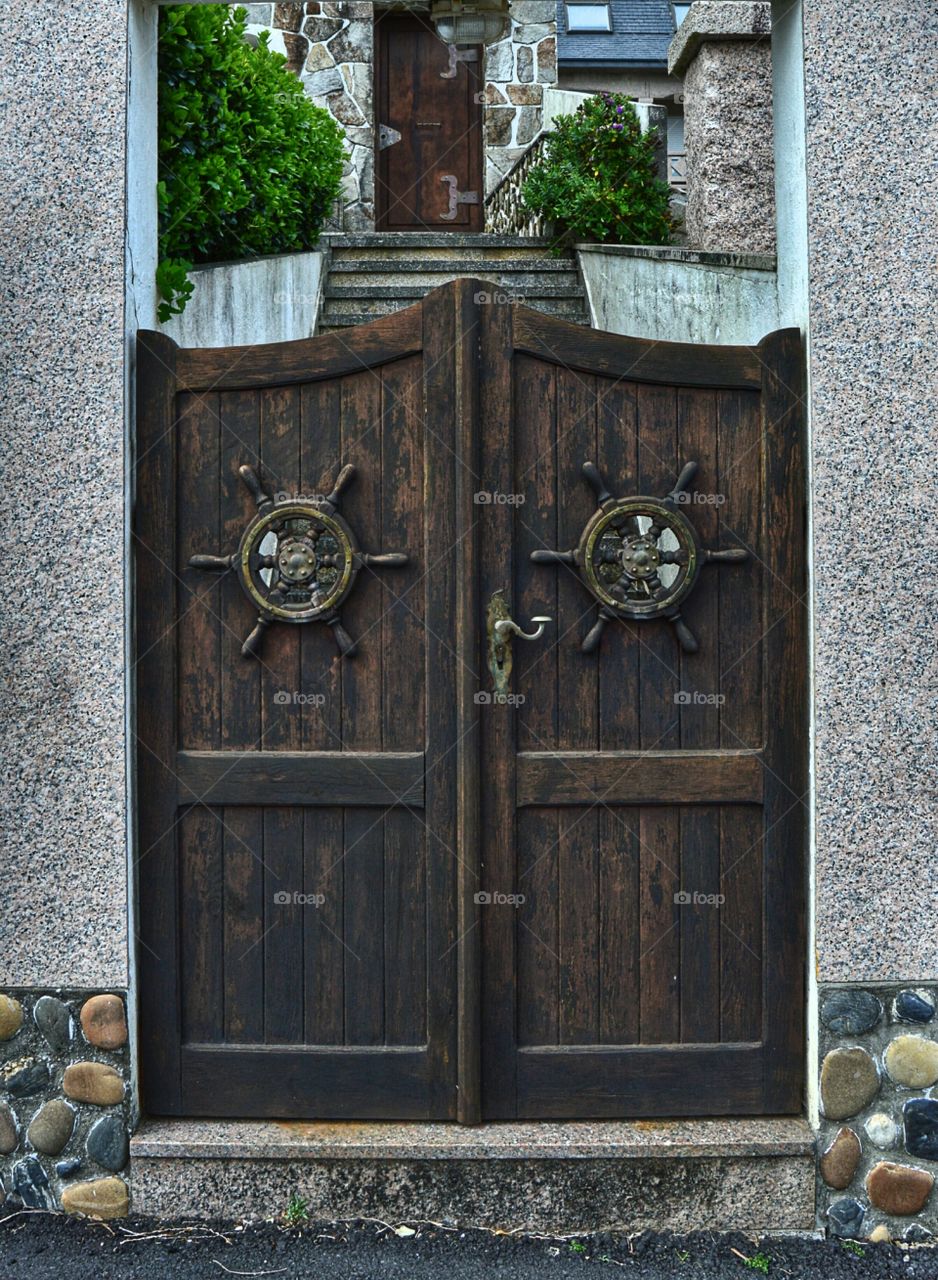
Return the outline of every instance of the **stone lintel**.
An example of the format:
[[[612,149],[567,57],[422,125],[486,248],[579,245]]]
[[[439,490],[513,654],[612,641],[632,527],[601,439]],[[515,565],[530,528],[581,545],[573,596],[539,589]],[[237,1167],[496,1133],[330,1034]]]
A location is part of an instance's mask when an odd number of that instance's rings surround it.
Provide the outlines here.
[[[768,39],[771,35],[771,4],[766,0],[696,0],[668,48],[668,71],[670,75],[683,75],[704,42],[718,42]]]

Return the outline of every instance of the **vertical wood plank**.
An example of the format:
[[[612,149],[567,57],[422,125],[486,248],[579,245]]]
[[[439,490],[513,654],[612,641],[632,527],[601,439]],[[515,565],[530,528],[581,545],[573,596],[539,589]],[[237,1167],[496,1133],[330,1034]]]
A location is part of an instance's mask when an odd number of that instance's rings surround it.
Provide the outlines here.
[[[241,656],[241,645],[255,625],[256,615],[238,584],[236,572],[232,570],[222,576],[219,584],[221,715],[220,745],[226,749],[258,750],[261,742],[261,664]],[[259,465],[260,435],[260,415],[258,393],[252,390],[219,393],[218,401],[221,430],[220,476],[220,536],[218,552],[229,554],[235,551],[245,528],[256,513],[254,502],[238,474],[241,464]]]
[[[599,1039],[599,993],[598,808],[560,810],[558,851],[558,898],[560,971],[559,1043],[570,1045],[596,1043]]]
[[[696,805],[681,811],[681,856],[682,890],[699,898],[681,906],[681,1037],[684,1042],[716,1042],[720,1033],[720,953],[721,933],[719,905],[709,900],[720,893],[720,820],[718,808]],[[684,618],[699,642],[698,653],[681,653],[681,682],[686,701],[680,706],[682,748],[694,749],[719,747],[720,725],[719,575],[724,569],[705,565],[696,587],[683,608]],[[697,460],[698,468],[689,496],[711,500],[689,502],[682,509],[695,527],[703,547],[715,547],[719,540],[718,506],[713,500],[719,493],[717,398],[715,391],[678,390],[678,450],[680,459]]]
[[[349,809],[345,813],[344,896],[344,983],[346,1042],[351,1045],[377,1045],[384,1042],[384,1013],[387,976],[385,969],[384,866],[384,817],[377,809]]]
[[[388,811],[385,817],[385,946],[384,967],[388,976],[385,988],[385,1043],[391,1045],[412,1045],[426,1042],[426,996],[428,979],[427,950],[425,830],[419,815],[398,809]]]
[[[344,1044],[345,976],[344,905],[344,812],[338,808],[306,809],[303,816],[304,890],[305,894],[322,896],[322,903],[306,912],[304,926],[305,999],[304,1010],[306,1043],[320,1045]]]
[[[639,818],[641,940],[640,1024],[642,1044],[675,1043],[680,1039],[680,918],[675,896],[680,890],[680,828],[677,808],[644,808]],[[679,719],[675,698],[679,688],[678,646],[671,627],[662,621],[639,626],[639,701],[641,749],[650,750],[679,747]],[[641,386],[637,390],[639,492],[659,495],[668,492],[679,469],[676,436],[676,393],[673,388]]]
[[[557,810],[542,809],[521,812],[518,823],[518,885],[525,902],[517,909],[518,997],[518,1042],[520,1046],[559,1044],[560,946],[558,923],[558,865]]]
[[[266,630],[259,658],[261,687],[262,745],[265,750],[298,750],[301,744],[301,705],[294,699],[301,691],[300,660],[300,625],[274,623]],[[270,493],[295,493],[298,486],[300,447],[300,395],[297,386],[265,389],[260,395],[261,476]]]
[[[263,811],[264,903],[265,914],[264,951],[264,1011],[265,1039],[268,1044],[295,1044],[303,1041],[304,976],[303,957],[304,906],[292,896],[303,892],[303,817],[300,809],[268,808]],[[278,900],[278,896],[287,895],[288,901]]]
[[[236,1043],[264,1043],[264,950],[263,946],[264,910],[263,827],[262,811],[254,807],[233,807],[226,808],[223,848],[224,872],[224,1040]]]
[[[173,773],[177,735],[176,466],[176,344],[162,334],[143,332],[137,338],[136,473],[137,497],[133,527],[136,646],[134,750],[137,794],[134,863],[140,906],[138,964],[142,1012],[139,1024],[142,1101],[147,1108],[166,1114],[181,1113],[178,879],[176,797]]]
[[[609,1044],[630,1044],[638,1042],[640,1031],[640,969],[639,870],[640,866],[639,817],[637,810],[619,807],[608,809],[604,807],[599,814],[599,1018],[598,1041]]]
[[[332,630],[322,623],[299,627],[300,675],[304,701],[296,713],[300,719],[303,750],[341,750],[343,661],[338,652]],[[342,463],[342,450],[340,408],[341,396],[339,379],[328,379],[300,387],[301,440],[298,483],[302,493],[315,497],[329,494]],[[339,850],[335,849],[332,857],[338,856]]]
[[[222,852],[223,820],[222,811],[199,805],[187,810],[180,822],[181,873],[179,905],[182,937],[181,960],[182,990],[184,994],[182,1027],[183,1043],[207,1043],[221,1041],[223,1034],[223,973]]]
[[[195,553],[220,550],[219,503],[219,456],[220,434],[218,394],[180,396],[178,482],[179,497],[178,564],[182,616],[178,625],[179,721],[185,735],[180,745],[192,749],[213,749],[219,746],[221,715],[220,641],[220,608],[221,586],[218,575],[189,567],[188,560]]]

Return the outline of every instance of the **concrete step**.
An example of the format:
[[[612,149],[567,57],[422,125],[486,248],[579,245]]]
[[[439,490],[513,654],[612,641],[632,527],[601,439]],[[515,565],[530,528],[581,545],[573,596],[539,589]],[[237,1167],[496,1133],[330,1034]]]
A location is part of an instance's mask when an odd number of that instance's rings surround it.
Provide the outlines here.
[[[380,287],[392,283],[407,287],[419,285],[431,289],[467,274],[490,280],[502,287],[515,287],[521,290],[530,289],[540,284],[578,286],[580,282],[575,265],[566,260],[545,266],[535,262],[530,265],[483,262],[468,273],[463,264],[444,262],[432,265],[423,262],[411,263],[332,262],[327,278],[337,285]]]
[[[294,1193],[304,1199],[312,1219],[378,1218],[391,1223],[426,1221],[560,1235],[611,1229],[631,1233],[647,1229],[770,1232],[812,1231],[815,1227],[814,1137],[806,1121],[795,1118],[623,1122],[514,1122],[465,1128],[452,1124],[146,1120],[131,1140],[130,1177],[133,1213],[165,1219],[261,1219],[278,1217]]]
[[[379,299],[370,303],[365,299],[351,300],[326,303],[321,314],[317,330],[320,334],[333,329],[368,323],[380,316],[392,314],[410,304],[407,299],[397,303],[390,299]],[[585,304],[575,299],[516,299],[536,310],[585,325],[589,324]]]
[[[552,242],[547,239],[483,233],[430,232],[404,233],[390,232],[362,232],[358,233],[328,233],[321,238],[332,249],[352,249],[397,248],[409,251],[428,248],[458,249],[475,248],[480,250],[514,248],[525,250],[534,248],[545,254]]]
[[[351,285],[336,283],[330,273],[324,293],[326,301],[347,299],[404,300],[422,299],[438,284],[413,284],[408,278],[407,284]],[[526,290],[515,283],[505,287],[506,294],[528,302],[535,298],[564,298],[575,299],[582,303],[585,297],[584,289],[578,284],[556,284],[552,278],[548,284],[536,279]]]
[[[549,246],[541,242],[533,242],[528,245],[518,244],[502,246],[457,246],[437,244],[411,246],[407,248],[367,243],[359,247],[347,248],[338,247],[331,250],[331,262],[385,262],[446,263],[470,265],[488,262],[511,261],[541,261],[550,256]],[[562,254],[555,257],[555,261],[573,262],[572,255]]]

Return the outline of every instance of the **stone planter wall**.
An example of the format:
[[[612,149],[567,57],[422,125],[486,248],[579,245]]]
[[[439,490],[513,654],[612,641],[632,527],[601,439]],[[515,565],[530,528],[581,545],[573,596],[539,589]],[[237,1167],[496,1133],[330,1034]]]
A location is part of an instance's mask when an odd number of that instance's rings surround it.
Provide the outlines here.
[[[922,1240],[938,1230],[938,1195],[933,1190],[938,1167],[938,987],[878,985],[861,988],[836,986],[822,989],[820,999],[821,1068],[820,1087],[822,1118],[819,1139],[818,1211],[821,1222],[835,1237]]]
[[[0,995],[0,1178],[4,1211],[64,1209],[68,1212],[106,1218],[126,1216],[129,1206],[129,1188],[121,1174],[127,1163],[131,1118],[127,1021],[122,995],[56,990],[47,993],[9,989]]]
[[[329,111],[346,131],[348,153],[341,208],[333,226],[349,231],[375,228],[374,3],[358,0],[316,0],[301,4],[247,4],[251,31],[271,30],[271,46],[284,52],[312,100]],[[485,149],[485,193],[489,194],[542,129],[544,88],[557,82],[556,12],[553,0],[515,0],[504,38],[485,48],[483,118]],[[418,12],[430,6],[417,3],[405,6]]]

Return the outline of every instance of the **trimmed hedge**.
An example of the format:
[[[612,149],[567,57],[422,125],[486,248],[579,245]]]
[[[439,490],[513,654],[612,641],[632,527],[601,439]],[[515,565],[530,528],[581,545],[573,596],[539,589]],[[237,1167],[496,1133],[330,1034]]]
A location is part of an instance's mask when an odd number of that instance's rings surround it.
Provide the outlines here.
[[[344,161],[343,132],[330,115],[310,101],[297,78],[285,69],[286,58],[268,48],[268,32],[261,35],[256,48],[244,40],[247,12],[216,3],[164,7],[160,13],[159,84],[159,261],[156,281],[162,300],[158,311],[161,322],[182,311],[193,289],[188,274],[194,264],[312,249],[339,193]]]

